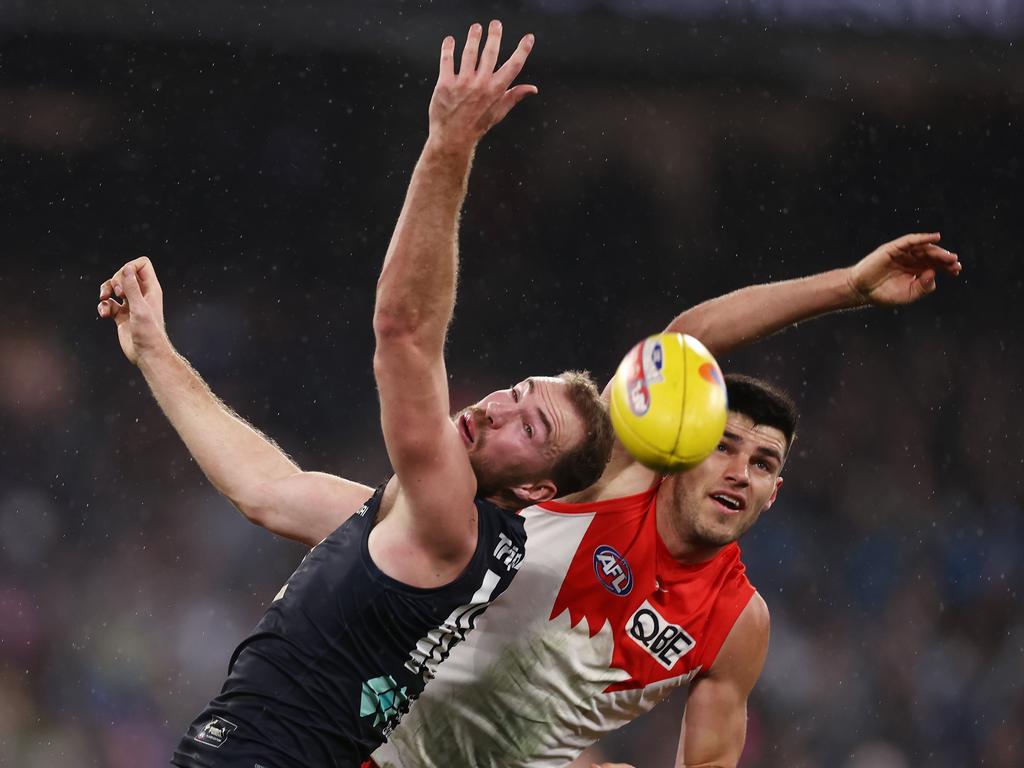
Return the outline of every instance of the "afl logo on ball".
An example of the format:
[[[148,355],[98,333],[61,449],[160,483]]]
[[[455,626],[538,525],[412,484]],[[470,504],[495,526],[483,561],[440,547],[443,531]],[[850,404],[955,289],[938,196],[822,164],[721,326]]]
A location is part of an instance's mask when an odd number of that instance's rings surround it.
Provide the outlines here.
[[[642,360],[644,377],[649,385],[659,383],[663,380],[664,352],[660,341],[653,339],[648,339],[643,342],[643,351]]]
[[[601,545],[594,552],[594,567],[597,578],[608,591],[618,596],[625,596],[631,591],[633,584],[633,579],[630,567],[625,558],[609,545]]]
[[[644,346],[640,344],[636,346],[631,368],[626,381],[628,404],[635,416],[643,416],[649,410],[651,397],[645,373],[644,356]]]

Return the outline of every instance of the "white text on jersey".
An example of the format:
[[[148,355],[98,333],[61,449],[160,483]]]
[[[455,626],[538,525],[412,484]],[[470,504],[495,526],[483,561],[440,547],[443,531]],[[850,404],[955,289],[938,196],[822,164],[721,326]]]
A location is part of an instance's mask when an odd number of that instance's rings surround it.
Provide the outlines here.
[[[628,619],[626,630],[628,636],[648,653],[666,669],[671,669],[677,661],[695,647],[695,641],[682,627],[671,623],[661,616],[647,600]]]

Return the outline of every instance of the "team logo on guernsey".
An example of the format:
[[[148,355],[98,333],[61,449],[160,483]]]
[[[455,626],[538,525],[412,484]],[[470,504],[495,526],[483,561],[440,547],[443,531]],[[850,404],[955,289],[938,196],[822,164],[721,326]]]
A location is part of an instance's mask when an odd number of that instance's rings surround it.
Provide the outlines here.
[[[220,717],[214,717],[202,726],[194,737],[196,741],[215,748],[220,748],[227,739],[231,732],[237,729],[236,725]]]
[[[388,675],[375,678],[362,683],[360,706],[360,717],[374,716],[373,725],[375,727],[387,722],[398,715],[408,703],[409,699],[406,687],[400,687],[392,677]]]
[[[666,669],[671,669],[680,658],[695,647],[695,640],[681,626],[673,624],[660,615],[654,607],[647,600],[634,612],[627,622],[626,627],[627,635]]]
[[[594,551],[594,571],[601,584],[610,592],[621,597],[629,594],[633,585],[633,578],[631,569],[625,558],[609,545],[601,545]]]

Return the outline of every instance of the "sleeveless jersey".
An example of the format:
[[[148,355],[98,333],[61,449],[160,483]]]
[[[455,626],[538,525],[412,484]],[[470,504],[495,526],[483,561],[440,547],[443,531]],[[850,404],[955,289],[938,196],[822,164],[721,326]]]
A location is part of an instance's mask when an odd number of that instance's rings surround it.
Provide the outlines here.
[[[755,591],[745,575],[738,545],[730,544],[708,563],[682,565],[670,555],[656,530],[656,487],[635,496],[580,504],[548,503],[523,510],[530,549],[513,586],[493,605],[469,640],[458,647],[410,714],[372,758],[382,768],[554,768],[566,765],[595,740],[646,712],[713,662],[731,628]]]
[[[506,589],[519,567],[525,547],[523,520],[517,515],[477,498],[478,544],[469,565],[451,584],[429,590],[408,586],[384,574],[371,560],[367,542],[383,495],[383,484],[360,510],[307,554],[254,630],[234,652],[223,689],[194,722],[180,743],[171,762],[184,768],[294,768],[359,766],[394,728],[455,645],[465,638],[491,600]]]

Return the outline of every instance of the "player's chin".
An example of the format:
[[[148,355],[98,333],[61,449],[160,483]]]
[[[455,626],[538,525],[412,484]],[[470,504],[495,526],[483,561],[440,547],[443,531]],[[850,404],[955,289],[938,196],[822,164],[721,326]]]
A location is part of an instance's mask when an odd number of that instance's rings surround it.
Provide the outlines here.
[[[747,521],[732,515],[726,516],[718,514],[706,523],[702,532],[702,538],[708,543],[717,546],[724,546],[737,540],[749,527]]]

